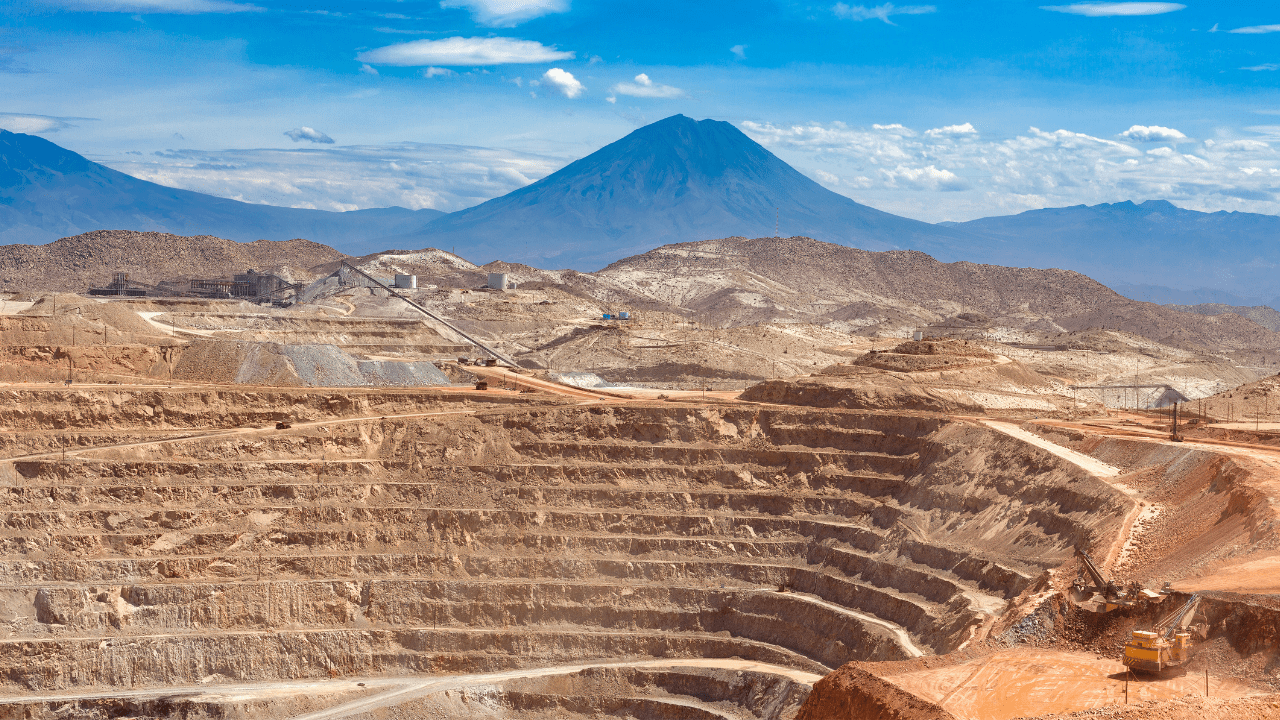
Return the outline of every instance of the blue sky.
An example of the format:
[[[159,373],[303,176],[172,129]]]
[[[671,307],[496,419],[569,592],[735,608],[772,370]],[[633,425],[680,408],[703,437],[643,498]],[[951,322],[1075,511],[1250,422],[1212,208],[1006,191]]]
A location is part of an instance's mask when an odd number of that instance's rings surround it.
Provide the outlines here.
[[[1184,207],[1280,213],[1280,3],[1084,3],[1001,1],[871,4],[750,0],[720,3],[565,0],[417,0],[354,3],[215,0],[12,0],[0,9],[0,128],[36,133],[115,168],[156,181],[248,201],[330,209],[398,205],[456,210],[528,183],[644,124],[676,113],[731,122],[823,185],[872,206],[926,220],[961,220],[1046,206],[1166,198]]]

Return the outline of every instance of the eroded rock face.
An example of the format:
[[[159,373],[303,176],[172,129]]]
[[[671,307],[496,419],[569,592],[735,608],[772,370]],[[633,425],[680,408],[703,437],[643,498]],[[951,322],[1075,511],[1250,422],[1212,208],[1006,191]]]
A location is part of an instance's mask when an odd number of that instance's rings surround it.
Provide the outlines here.
[[[797,715],[795,720],[956,720],[954,715],[935,704],[921,699],[874,675],[853,665],[841,668],[818,682]]]

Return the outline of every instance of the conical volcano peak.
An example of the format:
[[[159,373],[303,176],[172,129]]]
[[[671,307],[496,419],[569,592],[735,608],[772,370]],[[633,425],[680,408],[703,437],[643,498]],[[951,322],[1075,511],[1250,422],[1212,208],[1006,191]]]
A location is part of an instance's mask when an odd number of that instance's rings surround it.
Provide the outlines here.
[[[675,115],[643,127],[544,178],[507,195],[434,221],[412,236],[389,239],[395,243],[466,247],[471,256],[484,261],[499,258],[588,269],[668,243],[736,236],[759,237],[781,232],[874,249],[914,246],[930,249],[935,241],[949,237],[952,231],[884,213],[832,192],[802,174],[728,122]]]

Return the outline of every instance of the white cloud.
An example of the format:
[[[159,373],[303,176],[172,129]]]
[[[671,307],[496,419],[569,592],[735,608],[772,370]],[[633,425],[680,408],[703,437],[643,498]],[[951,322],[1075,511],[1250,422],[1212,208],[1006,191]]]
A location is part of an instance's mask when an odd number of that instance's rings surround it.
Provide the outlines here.
[[[568,12],[571,3],[567,0],[442,0],[440,4],[441,8],[465,8],[470,10],[473,18],[477,23],[491,27],[512,27],[528,20],[548,14]]]
[[[616,95],[624,95],[645,98],[675,98],[685,95],[685,91],[672,86],[654,83],[645,73],[635,76],[633,83],[619,83],[613,86],[610,91]]]
[[[1280,70],[1280,64],[1274,63],[1259,64],[1261,65],[1243,67],[1239,69],[1250,71],[1271,71]]]
[[[910,15],[926,14],[936,12],[936,7],[932,5],[920,5],[896,6],[891,3],[869,7],[860,5],[851,6],[841,2],[832,7],[832,11],[839,18],[859,21],[878,19],[888,24],[894,24],[889,20],[890,16],[903,14]]]
[[[576,98],[581,95],[585,88],[571,73],[559,68],[550,68],[542,77],[542,82],[556,90],[569,99]]]
[[[437,67],[433,66],[429,66],[421,72],[422,76],[429,79],[435,77],[446,77],[456,75],[456,72],[450,69]]]
[[[872,129],[904,136],[912,136],[916,135],[915,131],[905,127],[901,124],[895,123],[886,125],[874,124]]]
[[[1178,130],[1166,127],[1134,125],[1119,136],[1139,142],[1178,142],[1187,140],[1187,136]]]
[[[303,126],[282,133],[295,142],[299,142],[305,140],[315,143],[326,144],[333,144],[334,140],[324,133],[309,127]]]
[[[1147,151],[1148,156],[1149,155],[1164,157],[1172,157],[1177,154],[1173,149],[1166,147],[1160,147]]]
[[[92,158],[119,171],[157,183],[254,203],[331,210],[397,206],[413,209],[430,208],[451,211],[469,207],[524,186],[562,167],[569,159],[466,146],[402,143],[372,146],[321,146],[291,149],[208,151],[182,150],[144,157]]]
[[[249,4],[229,2],[222,0],[53,0],[52,4],[74,11],[97,12],[120,12],[146,14],[193,14],[218,13],[261,12],[263,8]]]
[[[746,57],[746,45],[739,44],[732,47],[728,50],[739,60],[744,60]]]
[[[895,187],[900,183],[917,190],[947,191],[959,191],[968,189],[968,184],[961,178],[949,170],[939,169],[932,165],[919,168],[914,168],[900,165],[892,170],[883,169],[880,171],[887,179],[890,186]]]
[[[1272,24],[1274,25],[1268,25],[1250,26],[1238,28],[1229,31],[1230,33],[1243,34],[1264,34],[1280,32],[1280,25]]]
[[[379,75],[378,71],[374,68],[367,64],[363,64],[359,71],[364,74],[375,76]]]
[[[374,65],[413,66],[483,66],[551,62],[574,58],[574,52],[561,51],[534,41],[498,37],[490,38],[472,38],[454,37],[440,40],[420,40],[397,44],[363,52],[357,55],[357,60]]]
[[[6,113],[0,113],[0,129],[16,133],[35,134],[51,133],[74,126],[69,121],[83,118],[65,118],[39,115]]]
[[[1127,16],[1143,16],[1163,14],[1183,10],[1186,6],[1178,3],[1158,2],[1091,2],[1067,5],[1041,6],[1043,10],[1094,17]]]
[[[953,125],[927,130],[924,134],[931,137],[973,135],[978,133],[972,124],[967,122],[962,125]]]

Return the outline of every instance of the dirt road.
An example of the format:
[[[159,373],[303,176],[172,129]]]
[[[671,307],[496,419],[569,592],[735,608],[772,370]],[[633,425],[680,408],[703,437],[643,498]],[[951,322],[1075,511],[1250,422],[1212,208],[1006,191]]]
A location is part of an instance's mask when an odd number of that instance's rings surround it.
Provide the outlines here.
[[[695,658],[691,659],[662,659],[588,663],[523,669],[489,673],[411,678],[350,678],[341,680],[240,683],[211,686],[180,686],[135,690],[0,696],[0,706],[12,703],[53,703],[79,700],[114,698],[142,700],[179,696],[190,702],[237,702],[285,697],[306,694],[317,695],[360,691],[360,683],[374,693],[326,709],[295,716],[291,720],[334,720],[396,705],[431,694],[460,688],[498,684],[513,680],[567,675],[594,668],[668,668],[685,667],[752,671],[780,676],[810,686],[820,679],[820,675],[771,664],[737,659]]]

